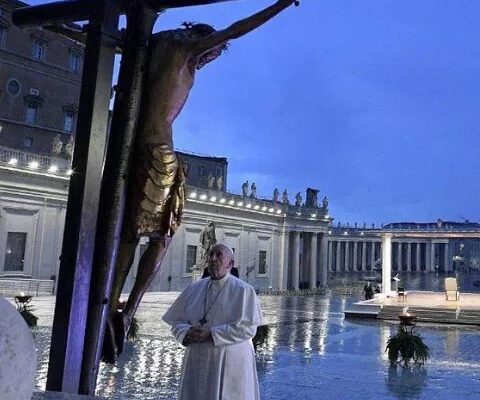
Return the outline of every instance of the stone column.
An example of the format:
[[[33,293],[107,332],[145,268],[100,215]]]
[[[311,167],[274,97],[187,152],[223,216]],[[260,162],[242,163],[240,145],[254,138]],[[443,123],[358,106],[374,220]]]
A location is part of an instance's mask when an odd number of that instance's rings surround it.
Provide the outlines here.
[[[353,247],[353,271],[357,271],[358,257],[358,243],[359,242],[355,241]]]
[[[332,241],[328,241],[328,271],[333,271],[333,243]],[[326,238],[327,235],[326,234],[322,235],[322,240],[326,239],[323,237],[325,236]],[[326,240],[328,240],[327,238]]]
[[[287,289],[288,283],[288,278],[289,258],[290,254],[289,253],[290,233],[284,229],[281,236],[281,246],[280,251],[281,257],[279,265],[279,269],[277,279],[277,290],[283,290]]]
[[[366,259],[367,247],[367,243],[368,242],[364,241],[362,243],[362,252],[361,269],[362,271],[366,271]]]
[[[300,265],[299,261],[300,249],[300,232],[294,232],[293,235],[294,236],[293,241],[293,251],[292,274],[292,289],[297,290],[299,289],[299,273]]]
[[[410,272],[412,271],[411,256],[411,244],[410,241],[407,245],[407,271]]]
[[[390,294],[391,290],[391,260],[392,256],[391,254],[392,238],[392,234],[383,234],[382,237],[382,293],[388,295]]]
[[[416,268],[417,272],[420,272],[421,270],[421,265],[420,267],[421,259],[421,244],[417,242],[416,245]]]
[[[345,243],[345,271],[349,271],[350,257],[349,251],[350,245],[349,247],[350,243],[348,240]]]
[[[327,261],[327,255],[328,247],[331,242],[329,244],[328,237],[328,233],[323,233],[321,237],[320,248],[320,255],[321,259],[320,268],[320,275],[319,277],[320,287],[326,287],[328,282],[327,278],[328,276]],[[330,260],[331,252],[329,252],[328,257]]]
[[[372,271],[375,265],[375,241],[372,241],[371,244],[371,269]]]
[[[341,241],[336,241],[336,271],[337,273],[341,271],[341,267],[340,269],[341,263]]]
[[[430,247],[430,272],[435,272],[435,252],[436,242],[435,244],[432,240]]]
[[[309,288],[311,289],[316,287],[317,275],[317,233],[311,233],[309,250],[310,254],[310,258],[309,279]]]
[[[402,244],[401,242],[397,242],[397,259],[398,271],[402,271]]]
[[[444,245],[444,268],[445,272],[450,271],[450,266],[449,260],[450,262],[449,254],[449,245],[450,244],[446,243]]]

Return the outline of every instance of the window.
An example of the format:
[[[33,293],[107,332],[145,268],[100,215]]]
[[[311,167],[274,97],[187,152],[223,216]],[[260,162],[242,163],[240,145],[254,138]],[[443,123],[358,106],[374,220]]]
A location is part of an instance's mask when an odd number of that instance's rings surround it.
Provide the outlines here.
[[[260,275],[264,275],[268,272],[266,270],[267,264],[266,266],[267,258],[267,252],[263,250],[260,250],[259,253],[259,263],[258,274]]]
[[[204,177],[208,176],[208,172],[205,166],[199,166],[198,169],[198,175],[202,177]]]
[[[0,25],[0,48],[6,47],[5,46],[7,34],[7,27]]]
[[[33,38],[32,40],[31,47],[31,54],[33,58],[37,60],[41,60],[44,58],[45,50],[45,43],[46,42],[41,39],[37,38]]]
[[[223,171],[222,168],[216,167],[216,176],[219,177],[217,176],[221,176],[223,175]]]
[[[70,110],[66,110],[65,112],[64,110],[64,131],[69,132],[73,132],[74,128],[75,113],[74,112]]]
[[[23,139],[23,143],[24,147],[29,147],[30,149],[33,145],[33,138],[31,137],[24,137]]]
[[[77,51],[73,50],[71,50],[69,54],[69,68],[72,72],[79,73],[80,73],[82,62],[83,57],[82,54]]]
[[[20,92],[20,86],[19,82],[15,79],[10,79],[7,84],[7,91],[10,95],[15,96]]]
[[[188,274],[192,274],[192,270],[196,263],[197,255],[197,246],[191,245],[187,245],[187,254],[186,271],[184,271]]]
[[[31,124],[35,124],[37,121],[37,116],[38,104],[37,102],[29,101],[26,106],[26,122]]]
[[[4,17],[5,15],[5,9],[1,8],[0,9],[0,17]]]
[[[7,243],[5,256],[4,271],[8,271],[19,272],[23,271],[25,250],[27,233],[23,232],[8,232],[7,239]]]

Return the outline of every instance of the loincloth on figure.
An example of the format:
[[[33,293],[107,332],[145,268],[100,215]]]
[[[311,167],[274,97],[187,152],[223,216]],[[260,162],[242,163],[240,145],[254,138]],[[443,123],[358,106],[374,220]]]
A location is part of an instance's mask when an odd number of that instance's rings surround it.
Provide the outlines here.
[[[124,239],[132,242],[142,236],[148,236],[152,240],[166,236],[172,236],[175,232],[179,225],[185,200],[185,179],[181,165],[171,147],[165,144],[143,144],[141,151],[134,156],[127,197],[123,235]]]

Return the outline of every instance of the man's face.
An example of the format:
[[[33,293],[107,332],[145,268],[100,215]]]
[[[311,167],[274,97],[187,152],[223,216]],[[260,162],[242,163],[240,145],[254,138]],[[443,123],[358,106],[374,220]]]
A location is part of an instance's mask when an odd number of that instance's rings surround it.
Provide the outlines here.
[[[230,270],[233,263],[232,256],[227,248],[220,246],[214,246],[209,254],[208,261],[209,270],[211,278],[215,280],[223,278]]]

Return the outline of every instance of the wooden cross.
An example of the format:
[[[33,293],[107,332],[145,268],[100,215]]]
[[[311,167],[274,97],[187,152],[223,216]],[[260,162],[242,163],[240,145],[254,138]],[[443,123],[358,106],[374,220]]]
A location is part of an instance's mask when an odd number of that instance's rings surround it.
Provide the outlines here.
[[[124,187],[118,184],[125,169],[125,152],[131,145],[133,132],[127,128],[113,136],[109,142],[104,165],[104,149],[107,143],[107,126],[115,50],[124,45],[118,27],[120,15],[134,10],[138,24],[129,24],[127,15],[127,33],[140,42],[150,35],[159,10],[224,2],[228,0],[71,0],[21,8],[15,11],[12,16],[14,23],[21,27],[55,25],[87,20],[84,64],[80,95],[77,130],[70,183],[60,266],[47,380],[47,390],[94,395],[106,321],[114,266],[113,255],[118,247],[121,223],[121,195]],[[138,109],[139,83],[133,76],[142,73],[139,69],[146,51],[140,46],[131,46],[124,50],[118,85],[122,86],[123,109],[119,111],[119,120],[111,123],[123,124],[134,118]],[[106,216],[97,221],[97,215]]]

